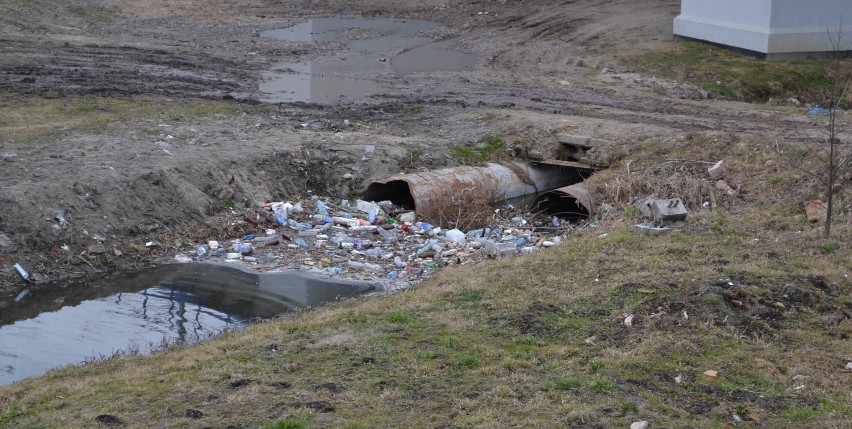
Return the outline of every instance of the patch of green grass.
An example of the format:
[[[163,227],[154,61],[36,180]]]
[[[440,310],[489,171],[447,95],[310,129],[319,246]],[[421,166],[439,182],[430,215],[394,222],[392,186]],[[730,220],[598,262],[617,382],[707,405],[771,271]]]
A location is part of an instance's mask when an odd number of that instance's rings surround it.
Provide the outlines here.
[[[306,425],[304,421],[296,419],[289,418],[287,419],[279,420],[266,426],[266,429],[306,429]]]
[[[811,420],[815,417],[821,413],[811,407],[802,406],[804,407],[794,407],[786,410],[785,416],[788,421],[792,423],[802,423],[807,422]]]
[[[585,384],[583,380],[577,377],[566,377],[554,380],[554,387],[558,390],[567,390],[578,389],[582,388]]]
[[[457,367],[464,369],[474,369],[480,367],[482,364],[482,360],[478,356],[469,354],[460,357],[457,362]]]
[[[770,186],[777,186],[781,184],[783,179],[781,176],[772,176],[768,178],[767,177],[766,183]]]
[[[632,219],[636,219],[640,217],[641,215],[641,211],[638,207],[634,206],[629,206],[624,209],[624,210],[623,214],[625,218]]]
[[[590,388],[594,390],[595,392],[600,393],[608,393],[613,391],[617,387],[613,381],[603,378],[599,378],[594,381],[590,384]]]
[[[839,249],[840,249],[840,244],[834,241],[830,241],[820,244],[819,248],[822,253],[828,254],[833,253]]]
[[[413,105],[412,105],[410,109],[412,113],[420,113],[423,109],[424,106],[421,104],[417,103]]]
[[[473,291],[466,293],[461,296],[461,301],[466,302],[473,303],[481,301],[483,297],[483,292],[479,291]]]
[[[588,366],[589,371],[594,374],[599,372],[599,371],[605,367],[605,363],[602,360],[598,359],[593,359],[589,361]]]
[[[459,348],[460,344],[461,346],[461,341],[458,337],[454,336],[449,336],[442,339],[441,342],[442,345],[450,349],[454,349]]]
[[[804,102],[821,102],[825,91],[831,87],[828,69],[830,61],[826,59],[810,59],[795,61],[764,61],[723,48],[695,41],[673,42],[671,49],[644,54],[631,60],[639,68],[648,73],[673,79],[685,80],[707,90],[712,96],[752,102],[762,102],[772,98],[784,98],[795,97]],[[852,62],[845,59],[844,66],[848,67]]]
[[[451,148],[454,157],[460,164],[480,164],[486,162],[495,162],[508,159],[508,155],[506,151],[507,143],[501,136],[493,136],[480,141],[474,146],[464,146],[458,145]]]
[[[632,413],[639,413],[639,405],[632,401],[626,401],[628,402],[623,402],[621,406],[621,415],[625,416]]]
[[[410,323],[413,319],[412,315],[402,312],[393,312],[386,316],[386,320],[391,323],[401,324],[405,324]]]
[[[235,201],[230,197],[223,199],[222,202],[226,209],[233,210],[235,207]]]

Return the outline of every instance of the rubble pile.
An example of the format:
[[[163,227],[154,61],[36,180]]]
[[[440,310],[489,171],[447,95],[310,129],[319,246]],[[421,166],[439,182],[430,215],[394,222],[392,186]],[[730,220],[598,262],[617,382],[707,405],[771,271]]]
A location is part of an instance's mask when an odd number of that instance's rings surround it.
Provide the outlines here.
[[[256,226],[256,233],[221,241],[216,239],[196,245],[194,254],[184,253],[175,256],[176,262],[209,261],[249,264],[259,271],[286,269],[305,269],[333,276],[379,280],[390,290],[401,289],[447,265],[472,263],[487,258],[498,258],[531,253],[559,244],[571,225],[556,218],[546,219],[546,226],[535,226],[522,216],[514,216],[508,219],[494,218],[502,224],[469,231],[447,230],[418,219],[416,212],[403,210],[388,201],[376,202],[338,200],[336,204],[316,196],[299,202],[273,202],[257,203],[253,219],[239,219],[232,222]]]

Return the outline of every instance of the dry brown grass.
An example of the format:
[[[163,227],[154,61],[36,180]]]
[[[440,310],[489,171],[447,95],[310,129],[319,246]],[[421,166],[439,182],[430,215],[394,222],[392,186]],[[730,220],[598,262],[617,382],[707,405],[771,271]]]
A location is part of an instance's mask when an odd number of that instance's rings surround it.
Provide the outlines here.
[[[691,134],[677,138],[654,139],[640,143],[612,168],[593,175],[587,182],[595,201],[608,203],[620,208],[636,204],[647,196],[655,195],[659,198],[679,198],[691,209],[700,208],[706,202],[721,208],[730,208],[747,192],[753,190],[754,177],[760,173],[767,160],[774,156],[768,148],[762,153],[756,154],[752,145],[766,144],[758,141],[743,141],[726,133],[707,133],[703,134]],[[735,197],[717,188],[717,181],[711,178],[706,170],[719,160],[726,162],[727,173],[722,179],[738,193]]]
[[[461,190],[457,195],[434,197],[425,209],[418,211],[418,214],[431,223],[446,229],[456,228],[464,231],[484,227],[495,222],[495,214],[491,204],[498,199],[496,191],[482,187],[474,187]]]

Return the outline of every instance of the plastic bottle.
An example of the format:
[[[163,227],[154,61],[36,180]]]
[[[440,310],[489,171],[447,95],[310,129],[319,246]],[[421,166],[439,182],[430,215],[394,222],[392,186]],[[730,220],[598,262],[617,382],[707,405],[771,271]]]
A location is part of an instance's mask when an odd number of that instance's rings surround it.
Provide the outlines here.
[[[358,226],[358,220],[356,219],[344,217],[333,217],[332,219],[334,223],[345,226],[354,227],[354,226]]]
[[[378,214],[379,208],[376,204],[376,203],[372,202],[371,205],[370,209],[368,213],[368,218],[367,220],[371,223],[369,224],[374,224],[376,220]]]
[[[366,251],[365,254],[372,259],[377,259],[381,257],[384,251],[380,248],[375,247]]]
[[[434,226],[426,222],[417,222],[413,225],[417,228],[425,232],[426,232],[433,228]]]
[[[351,260],[346,263],[351,267],[376,272],[384,272],[384,268],[378,265],[369,263],[365,263],[356,261],[351,261]]]
[[[327,267],[322,271],[326,274],[333,276],[341,273],[345,270],[341,267]]]
[[[428,243],[418,249],[415,254],[419,257],[428,252],[432,249],[432,244]]]
[[[253,251],[253,247],[251,245],[245,244],[241,244],[238,246],[239,252],[240,254],[245,255],[251,255]]]
[[[516,240],[515,246],[520,248],[524,246],[529,242],[527,238],[528,237],[523,236]]]
[[[14,268],[19,275],[23,280],[28,281],[30,280],[30,275],[26,270],[20,263],[16,263],[15,265],[14,263]]]
[[[302,238],[300,237],[298,237],[293,240],[293,243],[304,249],[308,249],[309,247],[308,243]]]
[[[532,246],[527,246],[529,247],[522,247],[520,250],[520,254],[528,254],[536,252],[538,250],[537,248]]]
[[[396,240],[397,239],[396,235],[393,231],[384,229],[385,228],[378,228],[378,232],[381,237],[386,241],[391,242]]]
[[[404,262],[400,256],[396,256],[393,260],[394,265],[398,268],[404,268],[408,265],[407,264],[405,261]]]
[[[252,256],[245,256],[241,259],[245,262],[255,263],[257,262],[257,258]]]
[[[317,214],[324,215],[328,215],[328,209],[326,205],[323,201],[318,199],[316,203],[317,209]]]
[[[397,271],[392,271],[388,273],[387,278],[389,280],[395,280],[399,278],[399,275]]]
[[[208,244],[201,244],[203,245],[198,245],[196,248],[196,253],[199,258],[203,258],[208,252],[210,248]]]
[[[254,234],[248,234],[241,239],[244,241],[250,241],[256,238],[256,235]]]

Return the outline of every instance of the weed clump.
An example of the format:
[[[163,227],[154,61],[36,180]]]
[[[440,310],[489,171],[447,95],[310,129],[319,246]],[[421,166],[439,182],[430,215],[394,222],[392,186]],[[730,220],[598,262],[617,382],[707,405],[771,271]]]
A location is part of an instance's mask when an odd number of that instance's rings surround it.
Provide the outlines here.
[[[474,146],[452,146],[452,152],[454,157],[460,164],[471,165],[481,164],[487,162],[494,162],[508,159],[507,146],[506,140],[499,136],[492,136],[481,140]]]
[[[267,429],[305,429],[306,427],[305,422],[295,419],[290,418],[286,419],[279,420],[266,426]]]
[[[447,229],[456,228],[465,231],[486,226],[492,223],[494,219],[494,212],[490,204],[498,198],[495,190],[491,190],[480,187],[467,188],[448,198],[436,198],[423,210],[417,213],[431,223]]]

